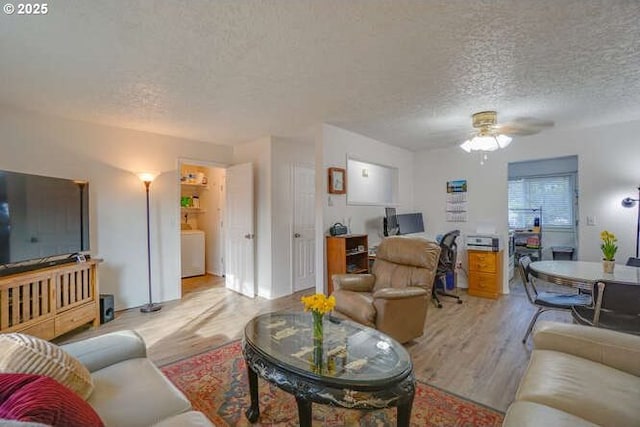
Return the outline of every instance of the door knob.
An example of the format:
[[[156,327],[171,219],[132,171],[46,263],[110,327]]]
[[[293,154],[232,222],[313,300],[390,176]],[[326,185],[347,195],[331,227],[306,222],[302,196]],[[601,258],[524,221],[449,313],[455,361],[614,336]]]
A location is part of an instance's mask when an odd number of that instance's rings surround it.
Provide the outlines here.
[[[252,234],[245,234],[244,237],[246,239],[251,239],[255,236]]]
[[[300,233],[296,233],[295,232],[294,237],[297,238],[301,237],[301,234]]]

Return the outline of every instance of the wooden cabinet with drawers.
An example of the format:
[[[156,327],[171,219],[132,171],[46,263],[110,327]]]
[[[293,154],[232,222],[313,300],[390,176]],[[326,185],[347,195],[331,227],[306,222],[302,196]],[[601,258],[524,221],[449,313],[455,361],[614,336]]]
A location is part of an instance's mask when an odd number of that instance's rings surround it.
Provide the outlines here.
[[[61,335],[87,323],[98,326],[100,320],[99,293],[97,267],[100,260],[92,259],[82,263],[71,263],[0,277],[0,333],[11,332],[21,332],[49,340]]]
[[[468,250],[468,295],[497,299],[501,292],[503,269],[502,265],[503,251],[495,252]]]

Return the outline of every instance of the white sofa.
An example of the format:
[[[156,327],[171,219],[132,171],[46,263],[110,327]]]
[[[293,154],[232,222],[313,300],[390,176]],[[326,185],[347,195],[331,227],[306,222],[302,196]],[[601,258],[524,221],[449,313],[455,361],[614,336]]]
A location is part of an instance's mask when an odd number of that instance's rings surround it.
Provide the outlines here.
[[[614,426],[627,427],[640,426],[640,336],[627,334],[593,327],[553,322],[540,322],[533,337],[534,347],[527,370],[519,385],[515,401],[508,409],[503,425],[507,427],[531,427],[535,426],[574,427]]]
[[[201,413],[193,410],[189,401],[158,369],[146,356],[146,346],[142,338],[134,331],[120,331],[61,346],[65,351],[78,358],[91,372],[95,387],[88,400],[89,404],[94,408],[106,427],[163,427],[182,426],[209,427],[214,425]]]

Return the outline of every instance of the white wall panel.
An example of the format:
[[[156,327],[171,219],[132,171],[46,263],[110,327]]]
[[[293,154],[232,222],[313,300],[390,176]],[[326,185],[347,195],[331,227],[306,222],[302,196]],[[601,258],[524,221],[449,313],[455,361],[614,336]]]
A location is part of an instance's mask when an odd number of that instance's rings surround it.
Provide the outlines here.
[[[347,199],[347,205],[394,206],[397,204],[398,191],[398,168],[366,162],[349,158],[347,161],[347,182],[348,186]]]
[[[319,196],[323,202],[323,232],[328,234],[328,228],[337,221],[350,226],[351,233],[368,234],[370,246],[376,244],[383,238],[382,229],[382,221],[384,214],[384,206],[365,206],[347,205],[347,195],[327,194],[327,167],[346,167],[348,157],[371,163],[382,165],[387,165],[398,170],[398,192],[397,197],[398,211],[403,212],[413,210],[413,192],[414,184],[413,175],[414,161],[412,152],[330,125],[325,124],[322,128],[322,158],[323,166],[321,171],[315,171],[323,180],[322,191]],[[347,181],[347,193],[351,185]]]

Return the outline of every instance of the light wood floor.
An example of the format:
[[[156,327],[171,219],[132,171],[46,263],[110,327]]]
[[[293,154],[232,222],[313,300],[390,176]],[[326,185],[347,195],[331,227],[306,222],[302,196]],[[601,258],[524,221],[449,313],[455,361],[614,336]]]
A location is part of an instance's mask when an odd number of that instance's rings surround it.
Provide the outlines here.
[[[520,379],[527,365],[531,348],[530,339],[526,346],[520,342],[534,310],[530,305],[519,283],[514,281],[511,294],[501,296],[497,301],[468,296],[463,290],[464,305],[445,299],[443,309],[429,308],[423,336],[406,346],[413,359],[416,377],[440,388],[502,411],[506,410],[513,398]],[[137,308],[117,313],[115,320],[95,329],[88,329],[62,337],[58,342],[68,342],[122,329],[135,329],[144,337],[149,348],[149,356],[159,366],[241,338],[244,324],[257,314],[283,309],[300,309],[300,296],[310,291],[270,301],[259,298],[251,299],[239,295],[225,289],[222,279],[210,276],[184,280],[183,287],[185,293],[182,300],[167,302],[159,312],[144,315]],[[559,312],[547,312],[540,319],[571,321],[569,314]]]

